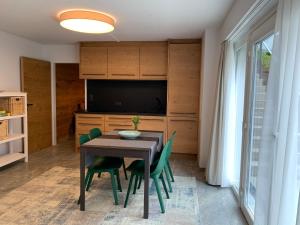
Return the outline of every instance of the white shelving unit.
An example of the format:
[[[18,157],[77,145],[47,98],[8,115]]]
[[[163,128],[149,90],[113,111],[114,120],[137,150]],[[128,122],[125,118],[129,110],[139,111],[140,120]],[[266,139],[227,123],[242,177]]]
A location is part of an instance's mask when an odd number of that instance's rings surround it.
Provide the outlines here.
[[[8,137],[4,139],[0,139],[0,146],[6,143],[8,143],[9,148],[9,152],[7,154],[1,155],[0,156],[0,167],[2,167],[9,164],[19,160],[24,159],[26,163],[27,161],[28,163],[28,136],[27,113],[27,94],[23,92],[6,92],[0,91],[0,98],[19,97],[24,97],[24,114],[20,115],[3,116],[2,118],[0,115],[0,121],[5,120],[9,121],[8,122],[8,126],[9,132]],[[21,119],[22,126],[21,128],[22,132],[14,132],[14,127],[13,120],[17,120],[15,119]],[[21,149],[15,150],[14,147],[15,147],[12,142],[14,141],[18,141],[19,140],[23,141],[22,142]]]

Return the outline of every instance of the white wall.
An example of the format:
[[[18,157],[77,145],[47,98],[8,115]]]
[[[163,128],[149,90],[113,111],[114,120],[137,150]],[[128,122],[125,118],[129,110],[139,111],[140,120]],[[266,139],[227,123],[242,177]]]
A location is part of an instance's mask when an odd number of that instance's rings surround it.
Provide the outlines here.
[[[24,56],[34,58],[50,61],[51,63],[52,94],[52,118],[53,144],[56,144],[56,103],[55,92],[56,94],[55,85],[55,68],[54,63],[79,63],[79,49],[77,45],[45,45],[20,37],[1,31],[0,32],[0,90],[16,91],[20,91],[20,56]],[[0,155],[5,154],[8,150],[8,145],[0,145]],[[17,131],[20,127],[17,123],[14,127]]]
[[[201,122],[200,133],[200,144],[199,161],[199,165],[201,168],[205,168],[207,162],[209,150],[212,125],[214,113],[214,106],[218,71],[218,67],[220,48],[220,42],[219,35],[220,31],[219,27],[215,27],[206,29],[203,35],[202,44],[202,82],[201,86],[202,94],[201,105],[202,105],[200,118]]]
[[[19,91],[20,89],[20,56],[25,56],[34,58],[45,59],[43,52],[42,45],[38,43],[10,34],[0,31],[0,90]]]
[[[0,90],[15,91],[20,91],[20,56],[26,56],[30,57],[35,58],[45,59],[42,49],[42,45],[32,41],[10,34],[0,31]],[[14,121],[13,125],[13,129],[17,132],[21,132],[21,125],[20,121]],[[8,152],[8,144],[2,144],[0,147],[0,155]],[[12,146],[14,150],[19,150],[22,142],[15,142]]]

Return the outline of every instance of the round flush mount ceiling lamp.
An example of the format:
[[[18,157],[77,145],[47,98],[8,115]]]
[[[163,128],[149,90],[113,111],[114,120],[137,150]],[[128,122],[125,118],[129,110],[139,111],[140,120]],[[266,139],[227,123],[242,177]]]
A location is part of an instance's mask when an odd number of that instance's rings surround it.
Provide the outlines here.
[[[61,12],[58,16],[60,21],[60,25],[65,28],[73,31],[85,33],[90,33],[95,34],[112,32],[114,29],[115,22],[113,18],[103,13],[97,11],[81,10],[69,10],[67,11]]]

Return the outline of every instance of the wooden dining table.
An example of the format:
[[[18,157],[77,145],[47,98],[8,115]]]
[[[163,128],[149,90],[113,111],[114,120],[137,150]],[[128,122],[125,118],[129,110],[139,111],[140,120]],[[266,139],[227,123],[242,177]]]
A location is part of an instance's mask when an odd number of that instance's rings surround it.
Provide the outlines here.
[[[145,160],[144,181],[144,218],[148,220],[149,214],[149,192],[150,170],[150,166],[154,158],[155,152],[160,151],[163,143],[163,132],[152,132],[142,131],[140,136],[134,140],[124,139],[119,136],[117,131],[113,131],[107,133],[84,144],[80,146],[80,210],[83,211],[85,210],[85,167],[86,169],[85,161],[87,154],[96,156],[119,157],[139,158]]]

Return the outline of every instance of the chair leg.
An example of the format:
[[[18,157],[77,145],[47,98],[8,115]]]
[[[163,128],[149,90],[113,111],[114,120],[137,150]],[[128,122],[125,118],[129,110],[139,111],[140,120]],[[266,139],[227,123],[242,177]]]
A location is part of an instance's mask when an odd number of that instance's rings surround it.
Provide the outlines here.
[[[87,184],[86,191],[90,191],[89,190],[91,186],[94,174],[94,173],[93,169],[91,172],[90,170],[90,174]]]
[[[114,175],[114,171],[111,171],[109,172],[111,176],[111,180],[113,193],[115,204],[116,205],[118,205],[119,204],[117,192],[117,187]]]
[[[119,171],[120,170],[116,169],[116,175],[118,187],[119,191],[122,192],[121,182],[120,181]]]
[[[163,174],[162,172],[160,178],[163,185],[164,190],[168,199],[170,198],[167,188],[164,178]]]
[[[175,182],[172,170],[169,160],[167,160],[167,167],[169,171],[169,173],[171,177],[171,181],[174,182]]]
[[[123,169],[125,175],[125,179],[128,180],[127,171],[126,172],[126,167],[125,162],[123,157],[122,163]]]
[[[87,175],[86,173],[84,184],[85,184],[85,188],[86,190],[87,186],[89,179],[90,175],[90,171],[88,168]]]
[[[140,189],[142,180],[143,178],[143,176],[140,176],[139,178],[138,189]]]
[[[164,213],[165,213],[165,211],[164,204],[162,196],[161,191],[158,180],[158,177],[155,177],[153,178],[157,193],[158,196],[161,209],[161,212]]]
[[[172,193],[171,179],[170,176],[169,171],[165,166],[164,171],[166,175],[166,179],[169,187],[169,192]]]
[[[132,183],[133,180],[135,175],[132,173],[131,174],[130,178],[127,192],[125,201],[124,206],[124,208],[126,208],[128,201],[131,189]]]
[[[140,176],[136,175],[135,180],[134,187],[133,194],[136,194],[136,191],[139,177]]]

